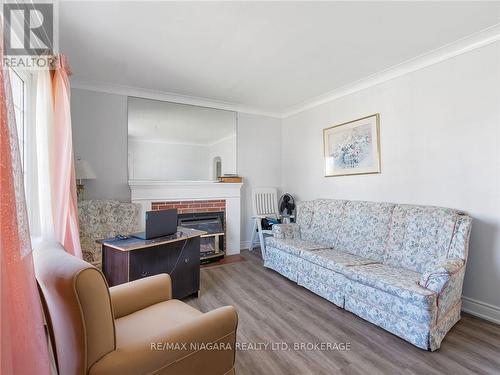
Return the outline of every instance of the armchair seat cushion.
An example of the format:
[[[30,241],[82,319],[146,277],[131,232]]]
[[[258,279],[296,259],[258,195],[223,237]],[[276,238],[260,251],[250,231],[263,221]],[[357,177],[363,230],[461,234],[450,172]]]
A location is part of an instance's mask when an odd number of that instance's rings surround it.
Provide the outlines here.
[[[363,284],[383,291],[398,297],[408,302],[428,308],[436,304],[437,293],[431,290],[425,288],[419,285],[421,274],[414,271],[382,264],[369,264],[369,265],[346,267],[346,275],[351,279]]]
[[[125,374],[146,374],[181,375],[202,374],[213,375],[230,374],[234,369],[234,363],[237,317],[234,308],[229,306],[219,308],[206,313],[202,313],[178,300],[169,300],[146,308],[115,320],[116,330],[116,349],[102,358],[90,368],[89,375]]]
[[[266,240],[266,247],[271,247],[296,256],[300,255],[301,251],[306,250],[316,250],[325,249],[325,246],[316,244],[312,242],[298,239],[281,239],[273,237],[267,237]]]
[[[118,350],[135,345],[143,344],[149,347],[150,343],[160,341],[165,337],[169,330],[177,327],[201,315],[201,312],[178,300],[168,300],[148,307],[115,320],[116,338],[116,344]]]
[[[317,251],[304,250],[300,253],[300,257],[325,268],[338,272],[343,273],[346,267],[364,265],[378,263],[377,261],[360,256],[333,249],[327,249],[325,250],[315,250]]]

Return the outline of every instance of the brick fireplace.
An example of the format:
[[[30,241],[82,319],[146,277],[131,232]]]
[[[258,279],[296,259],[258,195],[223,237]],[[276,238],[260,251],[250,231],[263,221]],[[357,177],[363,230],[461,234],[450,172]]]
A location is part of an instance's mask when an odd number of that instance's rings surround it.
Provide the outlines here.
[[[144,230],[144,213],[150,210],[177,208],[179,214],[224,212],[225,222],[225,235],[224,239],[226,254],[232,255],[240,253],[241,191],[242,183],[222,183],[211,181],[163,181],[141,180],[129,180],[132,202],[140,204],[139,223],[139,230]]]
[[[151,202],[151,210],[159,210],[176,208],[179,214],[190,213],[214,212],[225,211],[226,207],[226,200],[217,200],[191,200],[173,201],[169,201]]]
[[[201,264],[209,263],[223,258],[225,254],[225,230],[226,226],[225,217],[226,200],[221,200],[214,199],[210,200],[192,200],[151,202],[151,210],[177,209],[179,216],[179,225],[195,229],[203,230],[208,233],[201,238],[201,254],[200,256]],[[214,223],[214,219],[216,224],[218,220],[218,226],[217,230],[210,229]]]

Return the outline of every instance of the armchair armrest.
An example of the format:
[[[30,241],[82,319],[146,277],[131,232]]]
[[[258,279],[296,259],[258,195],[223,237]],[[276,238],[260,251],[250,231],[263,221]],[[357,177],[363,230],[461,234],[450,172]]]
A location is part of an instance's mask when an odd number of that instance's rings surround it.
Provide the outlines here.
[[[171,277],[167,274],[159,274],[153,276],[147,277],[109,288],[115,319],[119,318],[137,311],[149,306],[172,299],[171,282]]]
[[[116,350],[106,355],[91,368],[90,375],[111,374],[118,374],[161,373],[167,375],[188,374],[220,375],[229,373],[234,367],[236,347],[236,333],[238,317],[233,306],[225,306],[200,315],[185,323],[158,335],[154,340],[149,340]]]
[[[298,224],[296,223],[291,223],[287,224],[273,224],[272,229],[273,237],[281,239],[299,239],[300,237],[300,228]]]
[[[464,260],[457,258],[450,259],[446,259],[438,264],[428,268],[421,276],[419,281],[419,285],[423,287],[431,290],[438,293],[441,293],[452,276],[461,270],[465,265]]]

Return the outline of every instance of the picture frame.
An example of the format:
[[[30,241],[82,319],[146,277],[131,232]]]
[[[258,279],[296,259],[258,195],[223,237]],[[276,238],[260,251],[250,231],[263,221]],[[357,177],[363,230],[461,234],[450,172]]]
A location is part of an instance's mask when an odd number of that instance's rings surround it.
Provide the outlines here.
[[[370,174],[381,173],[380,142],[380,114],[378,113],[372,115],[346,122],[323,129],[324,162],[325,170],[325,177],[345,176],[349,175]]]

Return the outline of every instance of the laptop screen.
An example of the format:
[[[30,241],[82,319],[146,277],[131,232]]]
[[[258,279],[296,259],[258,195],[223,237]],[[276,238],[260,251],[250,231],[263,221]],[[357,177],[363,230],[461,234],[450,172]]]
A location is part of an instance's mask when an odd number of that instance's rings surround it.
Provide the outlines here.
[[[145,235],[146,239],[150,239],[165,236],[171,235],[177,232],[177,224],[178,218],[177,209],[166,209],[168,210],[163,210],[147,211],[145,219]]]

